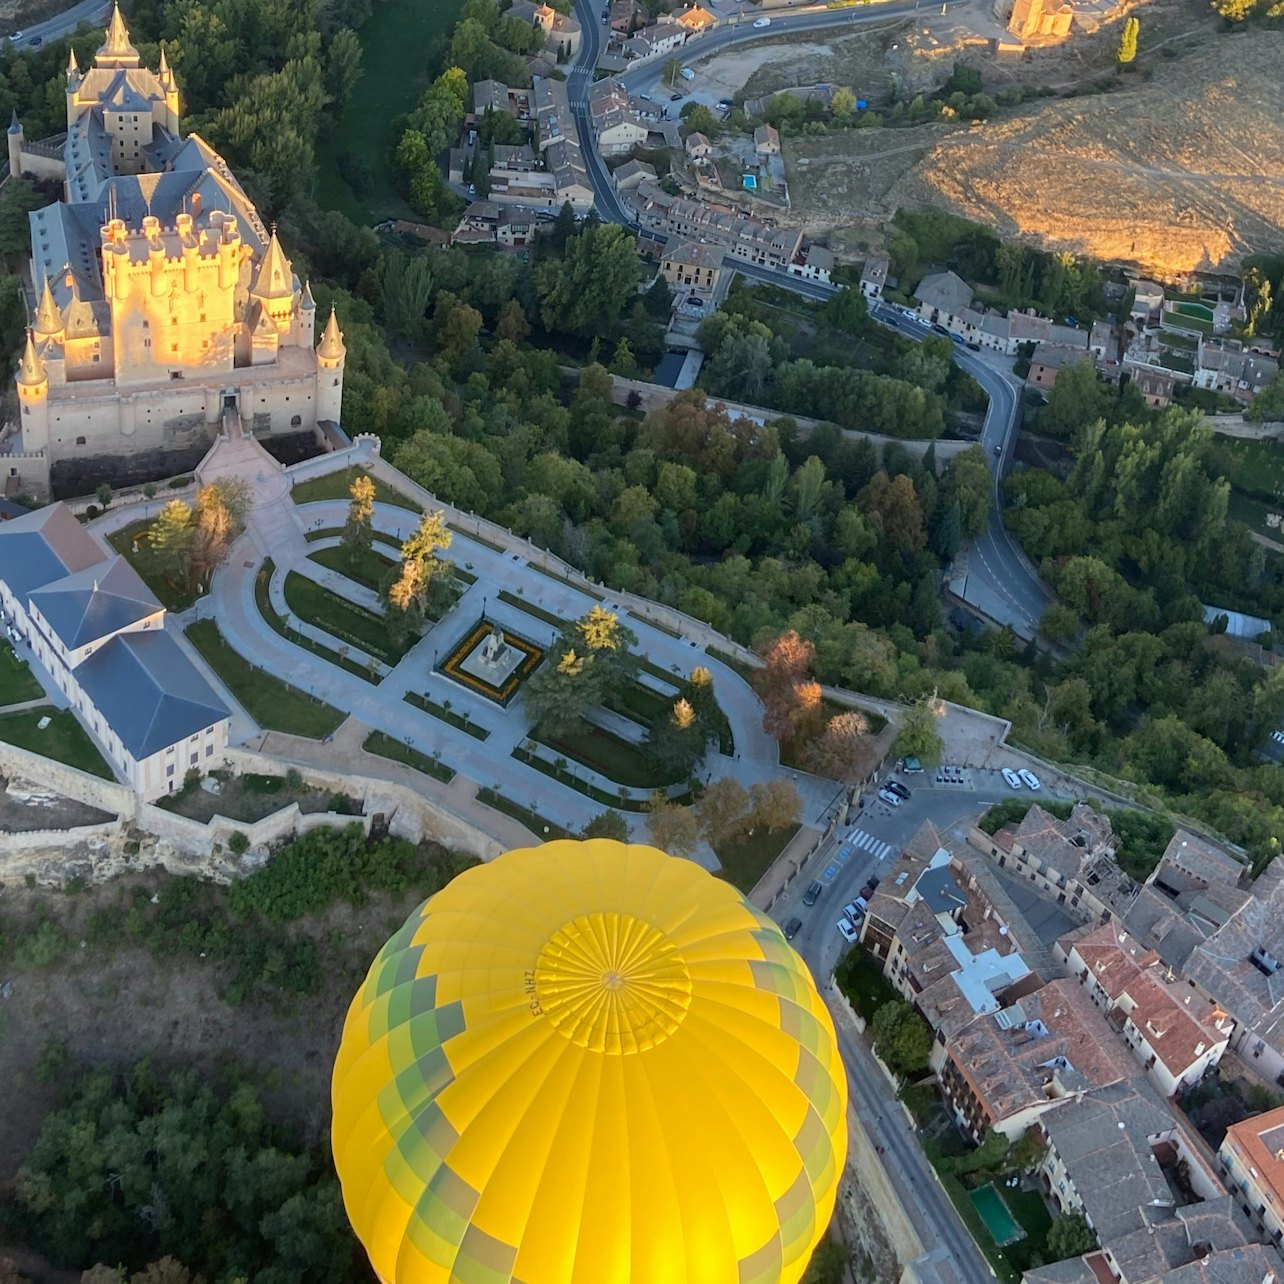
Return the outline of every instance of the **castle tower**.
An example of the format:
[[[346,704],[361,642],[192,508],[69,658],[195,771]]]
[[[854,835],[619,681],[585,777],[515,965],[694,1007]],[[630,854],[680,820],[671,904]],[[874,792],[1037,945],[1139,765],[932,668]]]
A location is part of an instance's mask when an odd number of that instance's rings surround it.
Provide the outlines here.
[[[16,378],[16,385],[20,401],[23,450],[30,453],[48,448],[49,432],[49,381],[43,364],[36,350],[32,333],[29,328],[23,355]]]
[[[309,283],[305,283],[296,306],[294,330],[291,341],[294,347],[311,347],[314,340],[316,307]]]
[[[138,68],[141,63],[139,52],[132,44],[118,3],[114,6],[112,17],[107,29],[105,42],[96,53],[95,66],[103,68]]]
[[[17,117],[15,109],[12,115],[11,123],[8,129],[8,157],[10,173],[13,177],[20,177],[23,171],[22,150],[24,139],[24,130]]]
[[[257,301],[279,335],[284,335],[291,326],[295,293],[293,271],[281,248],[274,228],[250,292],[251,298]]]
[[[158,76],[164,91],[167,117],[167,128],[176,135],[180,132],[181,109],[177,81],[169,64],[162,44],[160,55]]]
[[[333,306],[321,339],[316,348],[317,372],[317,390],[316,413],[318,421],[341,422],[342,387],[346,350]]]

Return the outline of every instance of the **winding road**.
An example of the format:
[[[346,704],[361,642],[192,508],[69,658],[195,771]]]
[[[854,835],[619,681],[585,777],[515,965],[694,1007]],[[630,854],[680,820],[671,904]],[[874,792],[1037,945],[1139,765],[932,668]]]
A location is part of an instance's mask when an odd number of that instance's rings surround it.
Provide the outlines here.
[[[994,481],[993,501],[986,531],[966,550],[966,570],[956,587],[964,599],[988,617],[1027,637],[1034,637],[1042,613],[1053,598],[1002,523],[999,484],[1012,452],[1021,409],[1021,385],[993,358],[955,346],[955,362],[977,380],[990,399],[981,440],[991,464]],[[568,92],[599,216],[659,240],[639,226],[631,209],[620,200],[605,165],[593,146],[587,98],[605,33],[596,0],[577,0],[576,9],[584,34],[580,53],[568,76]],[[823,9],[773,15],[769,29],[754,29],[751,21],[723,20],[717,28],[691,40],[683,55],[687,60],[702,59],[730,45],[778,38],[781,34],[815,30],[849,28],[915,12],[913,3],[895,2],[833,10]],[[837,293],[837,286],[804,280],[781,271],[728,258],[727,264],[747,279],[783,287],[822,302]],[[918,342],[931,333],[930,327],[882,303],[871,310],[875,319]],[[667,59],[656,59],[621,73],[618,79],[636,93],[658,84]]]
[[[74,33],[82,22],[97,24],[105,20],[112,10],[110,0],[81,0],[77,4],[47,19],[33,24],[8,38],[20,50],[34,49],[46,42],[64,35]]]

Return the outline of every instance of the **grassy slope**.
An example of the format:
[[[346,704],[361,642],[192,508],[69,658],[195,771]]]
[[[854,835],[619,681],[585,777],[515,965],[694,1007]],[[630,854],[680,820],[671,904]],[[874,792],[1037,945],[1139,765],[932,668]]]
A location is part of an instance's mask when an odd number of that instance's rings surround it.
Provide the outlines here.
[[[324,139],[318,148],[318,201],[323,207],[338,210],[358,223],[373,223],[389,217],[417,218],[398,193],[389,160],[396,141],[395,120],[410,110],[431,79],[426,57],[432,44],[454,25],[462,8],[462,0],[380,0],[359,33],[363,50],[363,73],[352,98],[330,137]],[[372,175],[370,188],[358,197],[340,175],[336,157],[347,155],[363,158]]]

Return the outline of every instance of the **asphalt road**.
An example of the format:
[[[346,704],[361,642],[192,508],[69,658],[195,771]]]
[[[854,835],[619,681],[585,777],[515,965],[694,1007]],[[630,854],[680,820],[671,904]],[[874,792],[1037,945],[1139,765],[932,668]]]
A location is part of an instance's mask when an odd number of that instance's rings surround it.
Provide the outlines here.
[[[70,8],[50,18],[23,29],[18,40],[11,40],[20,51],[33,49],[53,39],[75,32],[81,22],[100,23],[111,14],[111,0],[82,0]]]
[[[955,344],[955,361],[976,379],[991,399],[981,439],[993,473],[993,500],[987,529],[970,547],[966,595],[988,615],[1031,637],[1052,597],[1003,525],[998,486],[1011,455],[1021,411],[1021,385],[991,359]],[[600,13],[601,0],[576,0],[584,37],[580,55],[568,76],[568,93],[599,215],[645,235],[615,191],[609,172],[593,146],[587,95],[607,32]],[[775,38],[786,32],[858,25],[915,11],[909,3],[888,3],[821,12],[773,15],[770,29],[753,29],[751,21],[725,25],[692,41],[685,58],[702,58],[732,43]],[[801,279],[780,271],[729,258],[726,262],[747,279],[784,287],[820,302],[838,293],[835,286]],[[918,341],[932,333],[929,326],[883,304],[872,309],[875,319]],[[622,73],[618,78],[636,93],[654,86],[663,74],[665,59]]]

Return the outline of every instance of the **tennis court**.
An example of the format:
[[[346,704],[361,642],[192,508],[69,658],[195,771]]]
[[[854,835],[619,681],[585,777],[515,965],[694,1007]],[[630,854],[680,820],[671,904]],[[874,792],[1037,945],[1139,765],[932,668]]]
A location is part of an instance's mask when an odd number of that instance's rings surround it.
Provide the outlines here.
[[[1025,1232],[1013,1216],[996,1187],[992,1183],[969,1192],[969,1198],[989,1233],[998,1247],[1005,1247],[1025,1237]]]

